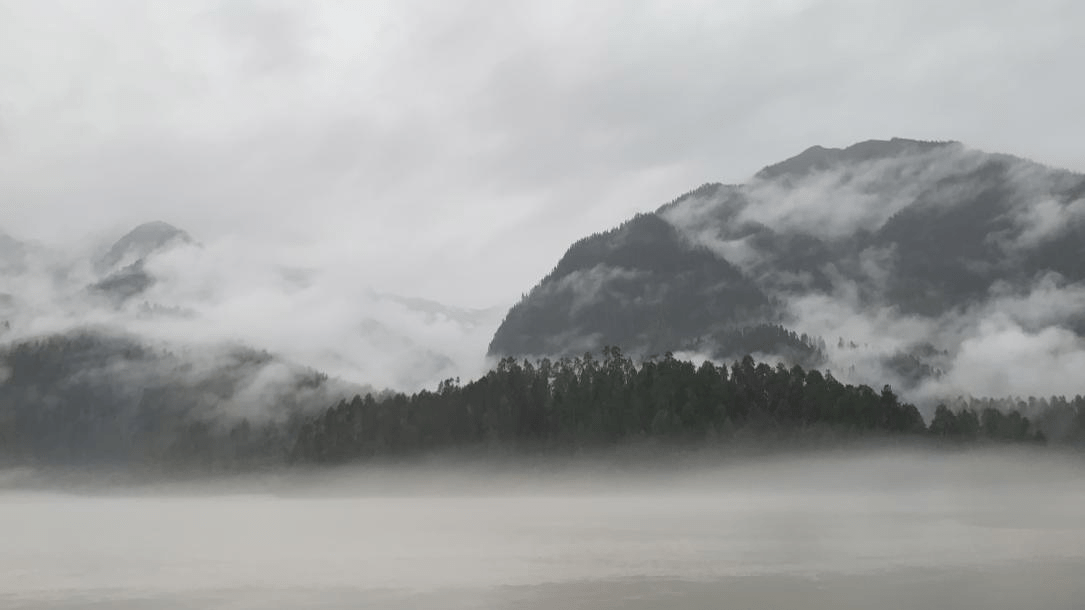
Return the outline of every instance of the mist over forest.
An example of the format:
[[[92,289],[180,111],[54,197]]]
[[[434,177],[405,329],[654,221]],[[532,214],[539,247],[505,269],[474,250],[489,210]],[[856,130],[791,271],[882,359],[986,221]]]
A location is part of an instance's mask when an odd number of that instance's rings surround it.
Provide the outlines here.
[[[510,308],[469,309],[378,291],[332,269],[306,268],[250,256],[228,240],[208,242],[166,222],[150,221],[88,249],[64,249],[4,236],[0,339],[0,448],[9,464],[167,465],[216,470],[307,463],[333,463],[494,446],[520,451],[568,451],[655,440],[670,443],[740,443],[755,440],[829,444],[878,435],[947,442],[1008,442],[1078,446],[1085,442],[1085,405],[1076,371],[1085,370],[1085,176],[1006,155],[981,152],[957,143],[898,139],[865,141],[842,149],[815,147],[759,171],[744,185],[705,184],[656,209],[574,242],[546,276]]]
[[[1080,610],[1085,596],[1085,165],[1083,2],[1072,0],[695,0],[671,1],[327,0],[0,0],[0,607],[33,610],[135,609],[634,610],[730,608],[828,610]]]

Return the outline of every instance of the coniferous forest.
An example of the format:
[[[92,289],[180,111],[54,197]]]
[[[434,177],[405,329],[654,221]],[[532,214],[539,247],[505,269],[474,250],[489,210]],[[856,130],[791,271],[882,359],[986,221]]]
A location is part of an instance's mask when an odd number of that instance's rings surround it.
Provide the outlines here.
[[[867,438],[933,441],[950,445],[1004,442],[1085,446],[1085,398],[961,399],[937,407],[927,422],[915,406],[901,400],[888,384],[880,389],[843,383],[827,371],[759,362],[748,355],[726,366],[707,361],[699,365],[669,353],[637,361],[613,347],[576,357],[534,360],[504,358],[490,372],[468,383],[449,378],[435,388],[410,394],[360,389],[350,400],[321,373],[302,369],[249,415],[215,409],[272,356],[254,352],[235,352],[208,376],[181,382],[175,375],[132,377],[138,363],[177,366],[173,356],[131,343],[102,337],[83,336],[20,345],[3,353],[8,378],[0,390],[0,464],[136,466],[215,471],[404,458],[432,453],[496,447],[511,451],[564,452],[648,441],[690,446],[762,443],[827,446]],[[130,373],[111,386],[102,376],[75,374],[93,360]]]
[[[392,395],[379,400],[370,395],[341,402],[300,425],[289,459],[297,461],[332,463],[492,443],[535,448],[600,446],[638,439],[721,442],[768,437],[837,441],[875,435],[938,439],[953,442],[976,441],[1045,443],[1046,434],[1018,410],[1006,412],[989,405],[978,413],[970,403],[955,412],[942,404],[928,427],[915,405],[902,403],[888,385],[877,391],[866,385],[845,385],[829,374],[797,367],[771,366],[746,357],[728,367],[706,362],[698,366],[670,355],[636,364],[616,348],[605,348],[602,355],[531,362],[507,358],[482,378],[464,385],[448,379],[434,392]],[[1085,399],[1064,403],[1070,419],[1061,423],[1060,438],[1081,439],[1085,430]]]

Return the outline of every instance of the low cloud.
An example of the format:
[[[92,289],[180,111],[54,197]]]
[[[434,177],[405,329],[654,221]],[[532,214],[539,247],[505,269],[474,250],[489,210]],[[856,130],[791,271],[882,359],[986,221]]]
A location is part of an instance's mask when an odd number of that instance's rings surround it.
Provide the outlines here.
[[[974,335],[964,338],[957,348],[952,364],[942,379],[926,383],[919,391],[919,395],[946,398],[961,395],[1000,397],[1007,396],[1073,396],[1084,391],[1080,373],[1085,370],[1085,340],[1065,328],[1050,326],[1034,331],[1025,330],[1008,315],[996,315],[981,321]]]
[[[875,384],[890,383],[929,414],[936,403],[961,396],[978,397],[1076,395],[1085,391],[1079,372],[1085,368],[1085,341],[1064,323],[1075,318],[1081,320],[1081,304],[1085,302],[1085,285],[1059,283],[1054,276],[1044,276],[1025,289],[1011,292],[1004,286],[996,286],[986,300],[966,310],[935,317],[903,315],[895,307],[863,305],[848,284],[841,284],[834,294],[809,294],[788,299],[786,308],[793,330],[826,339],[829,369],[848,382]],[[915,386],[885,363],[887,358],[899,353],[913,354],[943,374]]]
[[[573,295],[568,315],[573,316],[580,310],[600,302],[610,294],[607,289],[612,282],[624,280],[635,280],[644,274],[634,270],[604,265],[598,265],[588,269],[574,271],[564,276],[551,286],[545,289]]]
[[[211,347],[224,344],[247,345],[352,382],[409,391],[434,386],[445,377],[474,377],[486,369],[485,348],[505,309],[501,307],[478,310],[449,307],[433,302],[377,293],[354,273],[349,263],[315,269],[290,268],[289,252],[280,259],[261,257],[237,240],[221,239],[199,244],[180,243],[148,256],[141,267],[154,281],[145,291],[120,301],[90,288],[98,279],[87,253],[71,253],[69,259],[59,252],[23,273],[6,278],[13,298],[0,314],[10,325],[2,340],[10,342],[89,327],[111,329],[161,345]]]
[[[834,164],[832,151],[813,150],[742,186],[704,187],[660,214],[693,242],[701,244],[763,282],[782,288],[775,293],[783,306],[785,327],[826,340],[827,367],[846,382],[876,384],[889,383],[928,412],[937,402],[959,396],[1082,394],[1085,389],[1077,371],[1085,364],[1085,348],[1080,335],[1085,326],[1085,286],[1051,271],[1024,278],[1008,275],[972,301],[936,315],[905,314],[887,295],[903,256],[894,245],[865,247],[852,258],[833,258],[817,269],[828,286],[813,287],[810,272],[779,271],[775,252],[762,252],[758,245],[768,233],[783,237],[771,243],[786,250],[788,234],[810,235],[833,247],[862,232],[875,232],[907,206],[934,207],[947,211],[962,202],[974,201],[982,188],[999,187],[1004,208],[993,213],[997,221],[1010,220],[1010,228],[987,238],[997,240],[1007,260],[1020,260],[1029,250],[1063,235],[1085,219],[1085,204],[1077,194],[1083,186],[1083,177],[1004,155],[988,155],[953,144],[918,152],[914,150],[881,158]],[[896,367],[900,359],[913,357],[937,375],[921,381]],[[994,161],[1006,170],[1004,181],[991,182],[984,173],[960,180]]]
[[[763,224],[781,232],[801,232],[825,239],[835,239],[852,235],[861,230],[872,231],[880,227],[895,214],[918,199],[929,186],[948,176],[968,172],[983,162],[983,155],[956,145],[947,145],[932,150],[904,152],[900,154],[856,163],[779,180],[753,179],[745,189],[747,203],[736,217],[737,221]]]

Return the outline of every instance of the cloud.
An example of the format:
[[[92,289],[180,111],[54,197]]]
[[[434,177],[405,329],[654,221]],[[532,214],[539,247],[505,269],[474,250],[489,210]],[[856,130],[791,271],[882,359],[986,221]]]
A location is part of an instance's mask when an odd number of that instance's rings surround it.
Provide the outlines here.
[[[890,384],[928,410],[939,401],[962,395],[1082,393],[1081,381],[1070,373],[1085,357],[1085,347],[1076,334],[1085,329],[1085,285],[1050,272],[1033,278],[1008,276],[971,304],[936,315],[906,315],[884,297],[903,255],[894,247],[867,247],[851,257],[832,256],[833,240],[848,240],[858,232],[875,232],[907,206],[933,206],[948,211],[961,202],[975,201],[976,189],[991,185],[952,178],[971,174],[993,160],[1003,162],[1007,171],[1003,195],[1008,230],[987,237],[998,241],[1009,258],[1062,235],[1081,221],[1083,177],[1005,155],[990,156],[956,144],[923,151],[900,146],[895,154],[844,163],[834,161],[839,152],[814,148],[741,186],[704,186],[660,214],[688,237],[777,290],[776,295],[783,305],[784,324],[797,332],[827,340],[827,367],[850,383]],[[789,234],[825,239],[829,253],[816,271],[823,276],[816,287],[812,272],[781,273],[774,257],[780,250],[803,254],[803,242],[792,243]],[[942,374],[920,385],[893,360],[900,355],[913,355]],[[876,143],[868,147],[889,150],[893,147]],[[758,246],[767,242],[772,246],[763,251]]]
[[[118,0],[94,3],[48,0],[0,4],[0,230],[55,247],[26,274],[3,279],[18,309],[36,312],[9,333],[24,336],[79,324],[124,324],[164,340],[251,342],[338,373],[367,376],[372,383],[417,383],[403,373],[417,363],[405,355],[387,358],[395,346],[412,345],[450,357],[464,372],[477,369],[485,351],[484,322],[471,329],[375,297],[365,290],[421,296],[464,309],[485,309],[511,302],[551,268],[572,241],[604,229],[708,180],[744,181],[760,167],[816,144],[837,146],[874,137],[951,138],[1084,171],[1079,118],[1085,87],[1074,75],[1085,59],[1075,24],[1085,18],[1085,5],[1069,0],[994,3],[786,0],[771,2],[557,2],[524,6],[498,2],[185,2]],[[873,198],[864,177],[829,174],[799,182],[786,194],[770,184],[751,184],[733,234],[702,232],[695,237],[744,267],[757,261],[745,224],[811,228],[830,236],[882,222],[901,202]],[[83,255],[139,223],[159,219],[173,223],[206,244],[202,251],[176,250],[148,263],[159,280],[145,298],[168,309],[141,310],[138,300],[117,311],[91,303],[79,289],[96,279]],[[917,322],[875,310],[848,327],[844,309],[813,301],[792,304],[816,328],[851,332],[887,348],[902,343]],[[1079,204],[1047,204],[1020,219],[1024,244],[1080,216]],[[374,347],[359,328],[384,328],[404,339]],[[932,178],[886,174],[875,161],[864,175],[882,181]],[[825,193],[833,194],[831,207],[813,205]],[[705,226],[694,213],[685,227]]]
[[[1069,283],[1056,274],[1050,273],[1037,278],[1032,284],[1022,289],[1016,289],[1005,283],[996,284],[992,289],[988,300],[977,307],[978,312],[969,312],[981,318],[990,318],[996,316],[1004,316],[1027,329],[1033,331],[1047,327],[1077,321],[1085,321],[1085,283]]]
[[[966,310],[935,317],[903,315],[893,307],[860,304],[855,284],[838,280],[834,294],[807,294],[786,300],[789,328],[827,340],[828,368],[848,383],[891,384],[929,414],[936,403],[960,396],[1027,396],[1076,395],[1084,391],[1077,371],[1085,364],[1085,342],[1065,323],[1082,319],[1081,303],[1085,303],[1085,284],[1068,284],[1052,275],[1039,278],[1028,287],[1012,290],[1005,285],[995,285],[987,299]],[[885,363],[885,358],[898,353],[914,353],[944,375],[930,379],[915,387]],[[928,354],[927,345],[945,355]]]
[[[199,348],[213,352],[228,343],[265,349],[292,362],[315,368],[350,381],[410,391],[433,386],[447,377],[474,377],[487,368],[486,346],[505,308],[474,310],[444,307],[440,304],[379,294],[356,278],[349,263],[304,270],[287,266],[296,261],[287,250],[277,259],[258,256],[241,240],[222,239],[206,243],[178,243],[147,256],[141,268],[155,280],[146,290],[124,301],[106,298],[87,288],[98,280],[88,254],[68,261],[57,252],[53,271],[43,262],[25,273],[5,278],[13,293],[12,303],[0,314],[12,327],[3,340],[13,341],[86,327],[100,327],[139,337],[154,344]]]
[[[1070,202],[1060,201],[1048,195],[1029,201],[1029,205],[1023,206],[1014,217],[1021,233],[1015,236],[1010,244],[1011,249],[1017,250],[1030,248],[1066,232],[1085,221],[1085,197]]]
[[[589,269],[577,270],[565,275],[545,290],[568,294],[572,296],[569,312],[569,316],[574,316],[577,311],[600,302],[607,296],[608,285],[615,281],[634,280],[642,276],[644,272],[600,264]]]
[[[762,227],[768,227],[777,232],[810,234],[822,239],[832,240],[878,229],[895,214],[918,200],[931,186],[948,177],[972,171],[985,161],[984,154],[956,145],[948,145],[932,150],[913,150],[903,146],[898,153],[854,162],[834,164],[817,171],[754,178],[746,185],[722,187],[696,195],[664,212],[664,217],[705,245],[723,253],[738,247],[744,237]],[[739,259],[748,258],[747,254],[739,252]],[[822,156],[831,160],[831,154],[827,152]]]
[[[0,224],[23,236],[67,244],[160,217],[208,240],[236,236],[261,255],[289,247],[315,266],[349,258],[374,286],[479,308],[514,298],[545,272],[568,244],[707,180],[743,180],[761,165],[817,143],[832,145],[891,135],[958,139],[1083,170],[1074,124],[1085,90],[1066,75],[1082,62],[1071,23],[1082,8],[1069,0],[1003,4],[786,1],[666,5],[656,2],[550,3],[525,9],[496,2],[432,3],[139,2],[120,0],[94,4],[56,1],[4,5],[0,29],[0,190],[6,194]],[[864,199],[859,191],[827,228],[838,231]],[[799,223],[809,213],[800,193],[787,202]],[[864,25],[841,33],[844,23]]]
[[[964,395],[1001,397],[1006,396],[1038,396],[1073,395],[1082,393],[1080,371],[1085,370],[1085,341],[1069,330],[1055,326],[1048,326],[1033,332],[1024,329],[1008,316],[994,316],[981,322],[975,335],[965,338],[960,345],[951,367],[944,378],[922,389],[923,393],[945,397]]]

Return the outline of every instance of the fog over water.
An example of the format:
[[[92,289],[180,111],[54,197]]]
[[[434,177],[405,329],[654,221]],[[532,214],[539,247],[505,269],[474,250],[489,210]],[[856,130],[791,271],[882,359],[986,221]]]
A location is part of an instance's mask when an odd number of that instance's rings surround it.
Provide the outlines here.
[[[882,226],[921,193],[905,187],[934,170],[936,182],[980,157],[963,151],[933,163],[867,165],[868,174],[817,174],[783,188],[755,172],[816,145],[838,147],[874,138],[948,139],[1085,173],[1084,63],[1085,2],[1070,0],[813,0],[514,2],[202,0],[0,0],[0,349],[53,337],[0,371],[0,445],[21,464],[148,448],[145,454],[219,460],[199,444],[205,423],[244,431],[371,390],[431,391],[448,378],[476,379],[495,364],[486,350],[509,307],[527,295],[577,240],[616,226],[706,182],[753,185],[740,220],[837,237]],[[657,609],[1076,609],[1085,604],[1085,456],[1049,449],[852,449],[829,452],[678,451],[622,450],[573,458],[496,455],[431,458],[402,465],[363,465],[178,481],[91,470],[0,469],[0,609]],[[831,294],[797,293],[781,302],[791,330],[823,339],[837,380],[890,385],[926,411],[945,397],[1082,394],[1084,284],[1046,273],[996,285],[975,305],[934,318],[906,314],[892,301],[867,305],[859,289],[886,285],[894,250],[871,248],[854,276],[833,276]],[[1066,176],[1023,165],[1010,231],[987,236],[1017,255],[1085,219],[1085,201]],[[748,236],[716,231],[708,201],[674,208],[664,218],[684,235],[752,274],[764,260]],[[911,389],[885,373],[881,358],[930,342],[944,376]],[[112,250],[133,230],[149,226],[154,247]],[[598,293],[613,270],[594,267],[577,276]],[[180,429],[129,445],[129,432]],[[389,419],[384,440],[412,430]],[[140,410],[159,398],[169,409]]]
[[[1085,469],[1080,456],[1028,451],[849,451],[749,459],[703,453],[651,458],[617,453],[576,460],[439,461],[398,467],[359,467],[315,473],[283,473],[243,479],[70,490],[52,487],[28,471],[4,473],[0,503],[4,543],[0,548],[0,606],[24,608],[348,608],[935,608],[1078,608],[1085,591]]]

